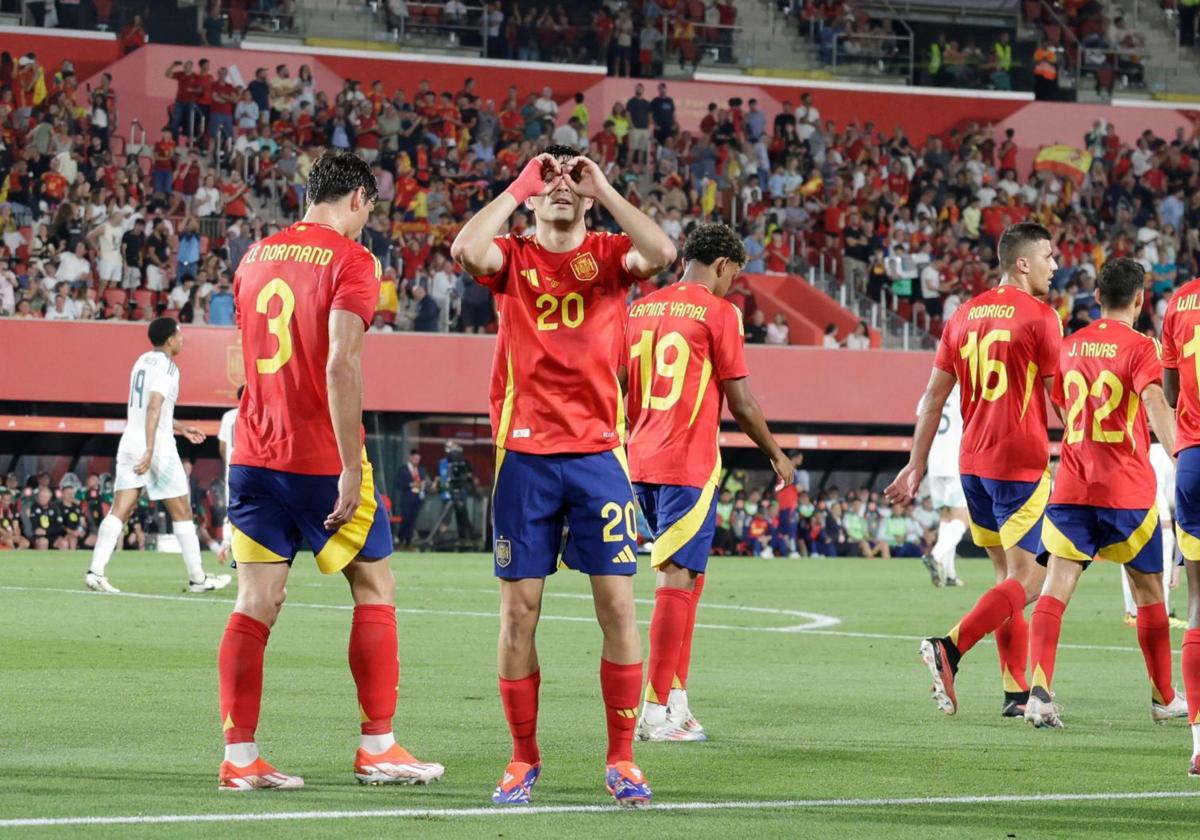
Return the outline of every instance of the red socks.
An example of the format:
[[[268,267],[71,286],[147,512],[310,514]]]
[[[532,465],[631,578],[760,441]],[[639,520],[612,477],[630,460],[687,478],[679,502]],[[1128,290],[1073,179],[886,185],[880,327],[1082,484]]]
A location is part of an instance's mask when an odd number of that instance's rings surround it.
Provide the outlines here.
[[[645,699],[651,703],[666,705],[677,669],[683,637],[693,614],[693,597],[690,591],[659,586],[655,594],[655,604],[649,631],[648,683],[646,687]]]
[[[636,724],[638,700],[642,682],[642,663],[617,664],[602,658],[600,668],[601,690],[606,710],[608,737],[608,749],[606,763],[610,765],[624,761],[633,761],[632,741]]]
[[[1029,650],[1029,627],[1023,608],[1013,613],[1012,617],[995,630],[994,637],[998,649],[1003,688],[1006,693],[1016,693],[1027,692],[1029,688],[1026,677],[1026,673]]]
[[[354,607],[348,652],[350,669],[357,688],[362,735],[383,735],[391,732],[397,701],[399,680],[398,639],[394,606],[382,604],[365,604]]]
[[[1200,724],[1200,629],[1188,629],[1184,634],[1182,650],[1181,668],[1183,673],[1183,679],[1189,714],[1187,719],[1191,725]]]
[[[1154,701],[1165,705],[1173,701],[1175,693],[1172,683],[1172,667],[1169,631],[1169,620],[1165,604],[1159,603],[1146,606],[1139,606],[1137,618],[1137,633],[1139,645],[1142,650],[1152,687],[1152,694]]]
[[[1044,688],[1049,693],[1053,674],[1063,615],[1067,604],[1052,596],[1044,595],[1037,600],[1032,616],[1031,631],[1031,650],[1033,662],[1032,686]]]
[[[260,711],[263,680],[263,661],[270,630],[265,624],[245,614],[234,612],[230,617],[219,647],[218,658],[220,713],[226,744],[254,742]]]
[[[540,752],[536,737],[540,681],[540,671],[536,671],[525,678],[514,680],[499,678],[499,688],[505,714],[513,741],[512,761],[521,762],[536,766],[540,761]]]
[[[706,579],[706,574],[697,574],[694,583],[694,588],[691,594],[691,603],[689,615],[681,645],[676,666],[675,678],[671,687],[686,690],[690,664],[692,641],[696,620],[697,610]]]
[[[1003,623],[1016,613],[1024,610],[1026,599],[1023,586],[1015,579],[1010,578],[984,593],[969,613],[947,634],[961,655],[971,649],[983,636],[996,630]]]

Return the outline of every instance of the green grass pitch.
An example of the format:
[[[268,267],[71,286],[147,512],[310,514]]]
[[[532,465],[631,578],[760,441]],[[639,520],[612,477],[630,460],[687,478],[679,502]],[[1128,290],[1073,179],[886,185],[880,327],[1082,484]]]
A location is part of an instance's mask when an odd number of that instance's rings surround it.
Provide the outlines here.
[[[1116,569],[1103,563],[1089,570],[1066,616],[1055,686],[1068,729],[1047,733],[999,716],[1000,686],[994,646],[984,642],[966,658],[959,680],[959,716],[943,717],[928,697],[929,679],[917,656],[917,637],[947,629],[976,599],[992,575],[986,561],[963,561],[964,589],[934,590],[917,561],[714,559],[700,612],[690,686],[691,704],[713,739],[705,744],[642,744],[636,751],[661,807],[628,813],[610,806],[602,785],[604,727],[598,685],[599,636],[582,576],[566,571],[550,578],[539,642],[543,673],[540,737],[545,771],[535,791],[535,806],[595,806],[598,810],[496,814],[488,799],[510,749],[494,680],[497,590],[486,556],[395,556],[403,676],[396,736],[417,755],[445,763],[445,780],[428,788],[361,788],[350,773],[357,736],[356,704],[345,653],[350,618],[348,592],[340,576],[322,579],[307,556],[295,565],[286,606],[268,647],[260,743],[265,757],[309,784],[295,793],[217,794],[215,777],[221,749],[214,653],[231,605],[232,588],[215,596],[182,595],[183,572],[178,556],[118,553],[109,570],[124,596],[84,593],[85,554],[0,553],[0,835],[30,837],[462,837],[843,838],[1187,836],[1195,832],[1200,784],[1185,777],[1191,739],[1183,723],[1159,727],[1148,720],[1149,689],[1133,629],[1124,626]],[[182,815],[179,823],[15,826],[20,818]],[[820,631],[787,630],[814,620],[797,612],[830,616],[839,622]],[[739,803],[738,809],[667,810],[672,803]],[[652,599],[653,578],[644,565],[636,583],[640,599]],[[251,821],[234,818],[284,812],[308,816]],[[1018,802],[971,802],[975,796],[1022,796]],[[1097,794],[1096,799],[1041,800],[1049,794]],[[1135,791],[1171,794],[1171,798],[1116,798]],[[644,624],[652,612],[647,600],[638,609]],[[312,812],[355,812],[328,819]],[[397,810],[373,818],[354,813]]]

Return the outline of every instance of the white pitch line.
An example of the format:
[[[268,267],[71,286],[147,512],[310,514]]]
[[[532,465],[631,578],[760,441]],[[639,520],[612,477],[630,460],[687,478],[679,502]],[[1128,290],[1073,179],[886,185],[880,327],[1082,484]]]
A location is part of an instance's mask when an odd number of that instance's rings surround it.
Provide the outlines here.
[[[175,596],[125,592],[105,594],[79,589],[40,587],[0,586],[0,591],[39,592],[79,595],[90,597],[123,597],[147,600],[218,604],[228,606],[235,603],[233,599],[199,596]],[[838,624],[838,619],[818,614],[760,608],[741,608],[748,610],[790,615],[800,615],[814,617],[808,624],[779,627],[762,627],[699,623],[695,625],[697,629],[778,633],[795,633],[808,632],[809,627],[829,626],[828,620]],[[397,607],[397,613],[419,615],[433,615],[497,619],[497,613],[461,610],[447,610]],[[286,607],[351,611],[354,605],[317,604],[289,601],[284,602]],[[541,620],[595,624],[595,619],[591,617],[542,615]],[[649,621],[640,621],[639,625],[648,626]],[[639,601],[644,604],[653,601]]]
[[[20,818],[0,820],[0,828],[76,826],[298,821],[342,819],[492,817],[514,817],[553,814],[618,814],[617,806],[609,805],[582,805],[452,808],[410,808],[227,814],[197,814]],[[1187,799],[1200,797],[1200,790],[1098,793],[1070,793],[1018,795],[989,795],[938,797],[836,799],[804,799],[713,802],[672,802],[654,804],[643,813],[738,810],[801,810],[903,807],[946,805],[1035,804],[1062,802],[1156,800]]]
[[[920,641],[923,637],[906,635],[820,629],[811,629],[804,625],[781,627],[761,627],[698,623],[696,629],[780,633],[912,642]],[[216,598],[203,595],[193,596],[173,596],[126,592],[106,594],[79,589],[40,587],[0,586],[0,591],[58,593],[91,597],[123,597],[150,600],[216,604],[228,606],[236,602],[231,599]],[[432,615],[497,619],[495,612],[409,608],[397,607],[398,614]],[[1059,645],[1059,649],[1134,653],[1142,653],[1140,647],[1064,643]],[[284,606],[307,609],[353,611],[352,605],[298,603],[288,600]],[[542,620],[593,624],[596,619],[589,617],[542,615]],[[729,605],[724,608],[757,611],[791,613],[787,611]],[[578,596],[571,593],[555,593],[560,597],[572,597],[591,598],[585,595]],[[983,639],[981,643],[993,644],[992,639]],[[721,608],[725,605],[708,605],[709,608]],[[639,625],[648,626],[649,622],[640,620]],[[639,598],[638,603],[654,603]]]

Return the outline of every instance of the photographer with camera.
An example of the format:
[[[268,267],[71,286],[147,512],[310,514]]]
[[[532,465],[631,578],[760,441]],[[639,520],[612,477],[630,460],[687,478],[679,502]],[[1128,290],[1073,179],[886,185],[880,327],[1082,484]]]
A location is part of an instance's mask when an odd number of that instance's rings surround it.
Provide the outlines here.
[[[461,550],[472,547],[477,540],[470,522],[467,499],[473,494],[477,481],[470,464],[466,460],[461,445],[453,440],[445,443],[445,456],[440,461],[438,467],[438,486],[443,505],[438,521],[428,539],[430,544],[437,550]],[[456,521],[457,531],[456,544],[448,529],[452,512]]]

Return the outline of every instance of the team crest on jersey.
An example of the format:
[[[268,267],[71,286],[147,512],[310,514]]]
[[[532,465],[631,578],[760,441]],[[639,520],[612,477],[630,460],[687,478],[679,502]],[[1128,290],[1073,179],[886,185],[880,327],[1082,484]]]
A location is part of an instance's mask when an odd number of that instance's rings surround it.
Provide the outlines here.
[[[511,562],[511,544],[509,540],[505,539],[498,539],[495,543],[495,562],[501,568],[505,568],[509,566]]]
[[[593,280],[598,276],[599,272],[598,264],[593,256],[590,252],[586,252],[575,257],[570,264],[573,273],[577,280],[584,282]]]

